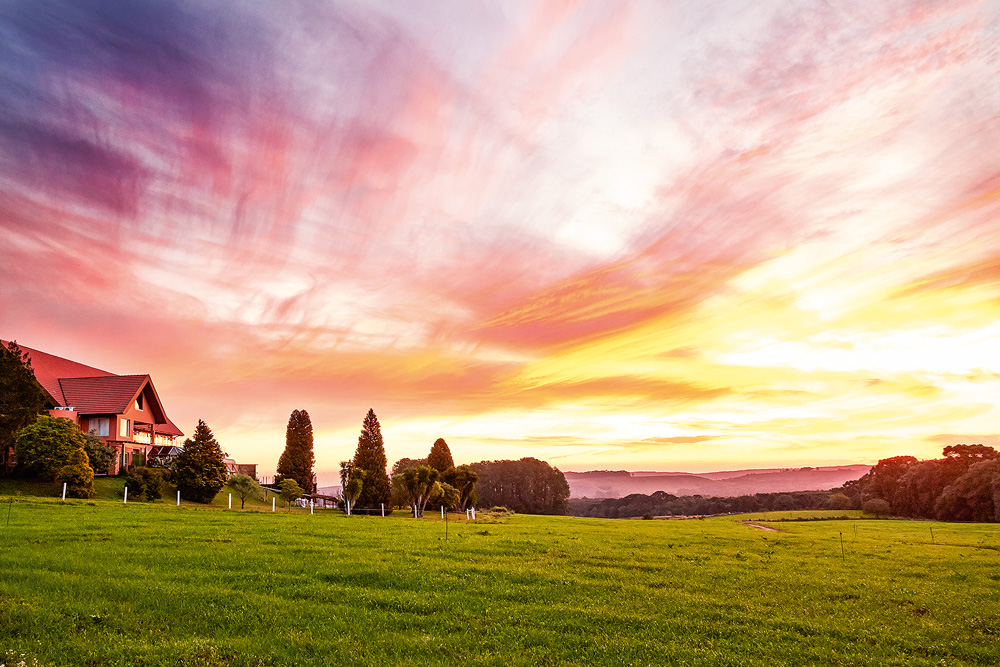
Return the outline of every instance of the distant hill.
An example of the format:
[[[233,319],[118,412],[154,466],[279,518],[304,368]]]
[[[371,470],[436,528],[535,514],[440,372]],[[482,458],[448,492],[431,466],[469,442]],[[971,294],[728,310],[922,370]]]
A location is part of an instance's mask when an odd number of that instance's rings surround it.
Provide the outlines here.
[[[601,471],[575,472],[564,473],[570,488],[571,498],[620,498],[634,493],[649,494],[662,491],[676,495],[695,495],[727,497],[759,493],[773,493],[829,489],[842,486],[845,482],[860,478],[870,470],[870,465],[848,465],[844,466],[810,467],[792,469],[772,468],[714,472],[710,473]]]

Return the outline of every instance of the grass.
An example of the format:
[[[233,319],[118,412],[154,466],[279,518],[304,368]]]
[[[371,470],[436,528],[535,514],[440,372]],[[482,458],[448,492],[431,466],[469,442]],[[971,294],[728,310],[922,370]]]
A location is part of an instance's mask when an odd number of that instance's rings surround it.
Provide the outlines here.
[[[418,521],[398,512],[389,517],[346,517],[337,511],[229,511],[219,508],[99,501],[66,501],[21,497],[0,507],[0,660],[57,665],[847,665],[994,665],[1000,663],[1000,525],[851,520],[772,523],[783,532],[764,532],[740,521],[794,518],[795,512],[679,521],[627,521],[519,515],[468,522],[453,515],[447,526],[432,514]]]

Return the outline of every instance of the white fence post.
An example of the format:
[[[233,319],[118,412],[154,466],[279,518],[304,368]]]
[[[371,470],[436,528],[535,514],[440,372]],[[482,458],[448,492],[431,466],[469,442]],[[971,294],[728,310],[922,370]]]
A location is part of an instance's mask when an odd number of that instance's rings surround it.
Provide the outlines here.
[[[124,488],[124,495],[123,504],[127,504],[128,488],[126,485]]]
[[[64,501],[66,497],[67,485],[66,481],[63,483],[62,494],[62,500]]]
[[[272,497],[272,513],[276,512],[275,511],[275,504],[276,498],[274,497]]]
[[[181,497],[180,498],[181,493],[179,489],[177,492],[176,504],[179,508],[180,505]]]
[[[476,520],[476,510],[474,506],[471,510],[472,512],[472,519],[475,520]]]
[[[230,492],[228,495],[228,509],[232,510],[232,495]]]
[[[441,507],[441,518],[444,519],[445,517],[445,512],[443,504]]]
[[[313,499],[310,499],[310,514],[312,515],[314,512],[314,504]]]
[[[385,502],[381,503],[381,515],[384,519],[385,515],[385,508],[384,503]]]

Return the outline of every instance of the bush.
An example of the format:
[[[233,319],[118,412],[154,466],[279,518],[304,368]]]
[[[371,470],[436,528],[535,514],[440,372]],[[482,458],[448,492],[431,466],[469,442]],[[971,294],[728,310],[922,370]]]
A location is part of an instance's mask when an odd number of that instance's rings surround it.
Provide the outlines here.
[[[76,498],[90,498],[94,496],[94,472],[87,459],[87,455],[83,449],[79,448],[72,453],[68,464],[59,469],[56,480],[67,483],[67,495]]]
[[[47,481],[54,481],[63,467],[74,463],[74,455],[77,450],[84,452],[85,437],[70,419],[39,416],[34,423],[24,428],[18,433],[15,443],[15,451],[19,470],[28,477],[35,477]],[[89,467],[85,452],[83,463]]]
[[[87,455],[89,463],[94,472],[100,474],[110,474],[115,455],[115,450],[109,447],[95,435],[89,433],[83,434],[84,440],[84,449]]]
[[[125,483],[129,490],[130,498],[137,501],[151,501],[161,498],[165,475],[165,470],[154,468],[133,466],[129,468]]]

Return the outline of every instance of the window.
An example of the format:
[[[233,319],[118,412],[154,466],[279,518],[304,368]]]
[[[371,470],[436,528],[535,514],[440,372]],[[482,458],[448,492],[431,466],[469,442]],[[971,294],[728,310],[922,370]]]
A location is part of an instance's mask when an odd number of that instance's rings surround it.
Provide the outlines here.
[[[109,434],[109,418],[90,418],[88,426],[89,432],[100,437],[107,437]]]
[[[143,398],[142,394],[140,394],[136,397],[135,402],[135,409],[138,410],[143,410]]]
[[[127,438],[129,435],[129,419],[119,419],[119,436]]]

